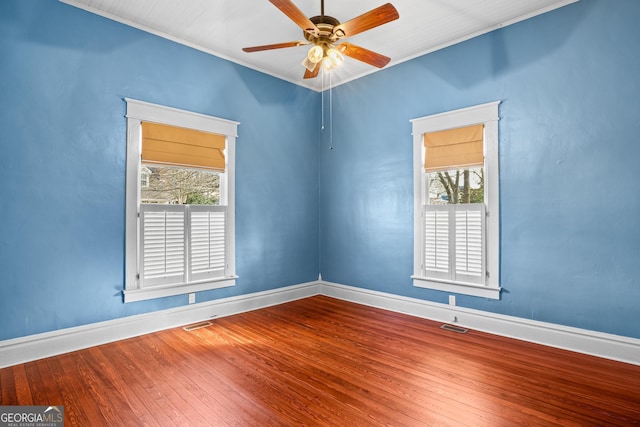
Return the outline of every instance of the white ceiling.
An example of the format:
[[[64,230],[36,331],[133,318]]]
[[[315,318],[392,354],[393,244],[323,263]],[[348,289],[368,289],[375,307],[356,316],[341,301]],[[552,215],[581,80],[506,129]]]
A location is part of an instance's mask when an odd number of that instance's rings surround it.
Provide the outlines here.
[[[311,89],[321,90],[322,78],[303,80],[304,67],[300,64],[309,48],[304,46],[250,53],[240,50],[245,47],[291,41],[303,40],[302,30],[268,0],[59,0],[66,3],[195,48]],[[562,7],[578,0],[385,0],[371,1],[325,0],[325,14],[345,22],[389,1],[395,6],[400,15],[399,19],[346,39],[350,42],[390,57],[391,61],[388,67],[513,23]],[[332,73],[332,85],[338,85],[377,71],[375,67],[347,57],[345,63]],[[320,0],[293,0],[296,6],[309,17],[320,14]]]

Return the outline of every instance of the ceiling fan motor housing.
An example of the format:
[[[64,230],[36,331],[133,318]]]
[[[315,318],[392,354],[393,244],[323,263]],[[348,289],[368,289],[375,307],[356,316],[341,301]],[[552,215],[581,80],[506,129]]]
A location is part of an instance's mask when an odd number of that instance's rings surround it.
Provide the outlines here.
[[[329,44],[334,42],[345,35],[344,33],[340,34],[342,30],[339,30],[334,33],[334,28],[340,25],[340,21],[333,17],[325,15],[321,15],[308,18],[315,24],[319,31],[319,35],[315,36],[312,31],[304,31],[303,33],[306,40],[314,44]]]

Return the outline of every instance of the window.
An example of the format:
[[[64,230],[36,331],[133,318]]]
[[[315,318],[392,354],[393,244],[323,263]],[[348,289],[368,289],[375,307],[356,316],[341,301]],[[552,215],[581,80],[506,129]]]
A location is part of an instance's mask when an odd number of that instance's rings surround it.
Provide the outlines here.
[[[235,285],[234,169],[235,141],[238,123],[218,118],[129,99],[127,105],[126,283],[124,293],[125,302],[138,301]]]
[[[140,172],[141,179],[141,183],[140,181],[141,188],[148,188],[149,186],[149,179],[152,172],[150,169],[143,165],[141,169],[141,174]]]
[[[413,277],[414,286],[496,299],[500,298],[499,273],[499,252],[498,109],[499,101],[481,105],[420,118],[412,120],[414,144],[414,272]]]

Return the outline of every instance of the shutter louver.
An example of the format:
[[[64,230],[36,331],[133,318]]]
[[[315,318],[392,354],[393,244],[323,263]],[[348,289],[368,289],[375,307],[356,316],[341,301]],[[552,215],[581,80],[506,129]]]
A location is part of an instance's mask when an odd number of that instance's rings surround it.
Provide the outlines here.
[[[449,214],[447,210],[441,210],[429,209],[425,211],[424,219],[425,224],[424,270],[446,273],[449,271]]]
[[[467,209],[460,209],[455,211],[455,232],[456,236],[455,241],[455,269],[456,277],[462,275],[476,277],[476,280],[482,280],[484,272],[483,251],[484,246],[483,235],[484,204],[474,204],[472,205],[466,205]],[[474,279],[466,278],[467,282]]]
[[[146,287],[179,282],[184,279],[184,209],[163,211],[148,208],[144,204],[141,208],[142,232],[142,279]]]
[[[225,207],[192,207],[191,218],[191,276],[193,280],[215,277],[224,276],[225,270]]]

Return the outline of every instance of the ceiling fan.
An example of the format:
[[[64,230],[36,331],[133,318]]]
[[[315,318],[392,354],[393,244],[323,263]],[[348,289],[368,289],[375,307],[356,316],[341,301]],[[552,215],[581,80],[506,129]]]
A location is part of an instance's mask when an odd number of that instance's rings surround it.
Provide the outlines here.
[[[359,46],[340,40],[355,35],[400,18],[399,14],[393,5],[389,3],[384,4],[350,20],[342,23],[335,18],[324,14],[324,0],[321,0],[321,15],[307,18],[299,8],[290,0],[269,0],[303,30],[305,40],[287,42],[243,48],[243,52],[252,52],[308,45],[313,45],[302,63],[306,68],[304,75],[305,79],[317,77],[322,67],[328,72],[343,63],[344,55],[377,67],[382,68],[389,63],[390,58]]]

